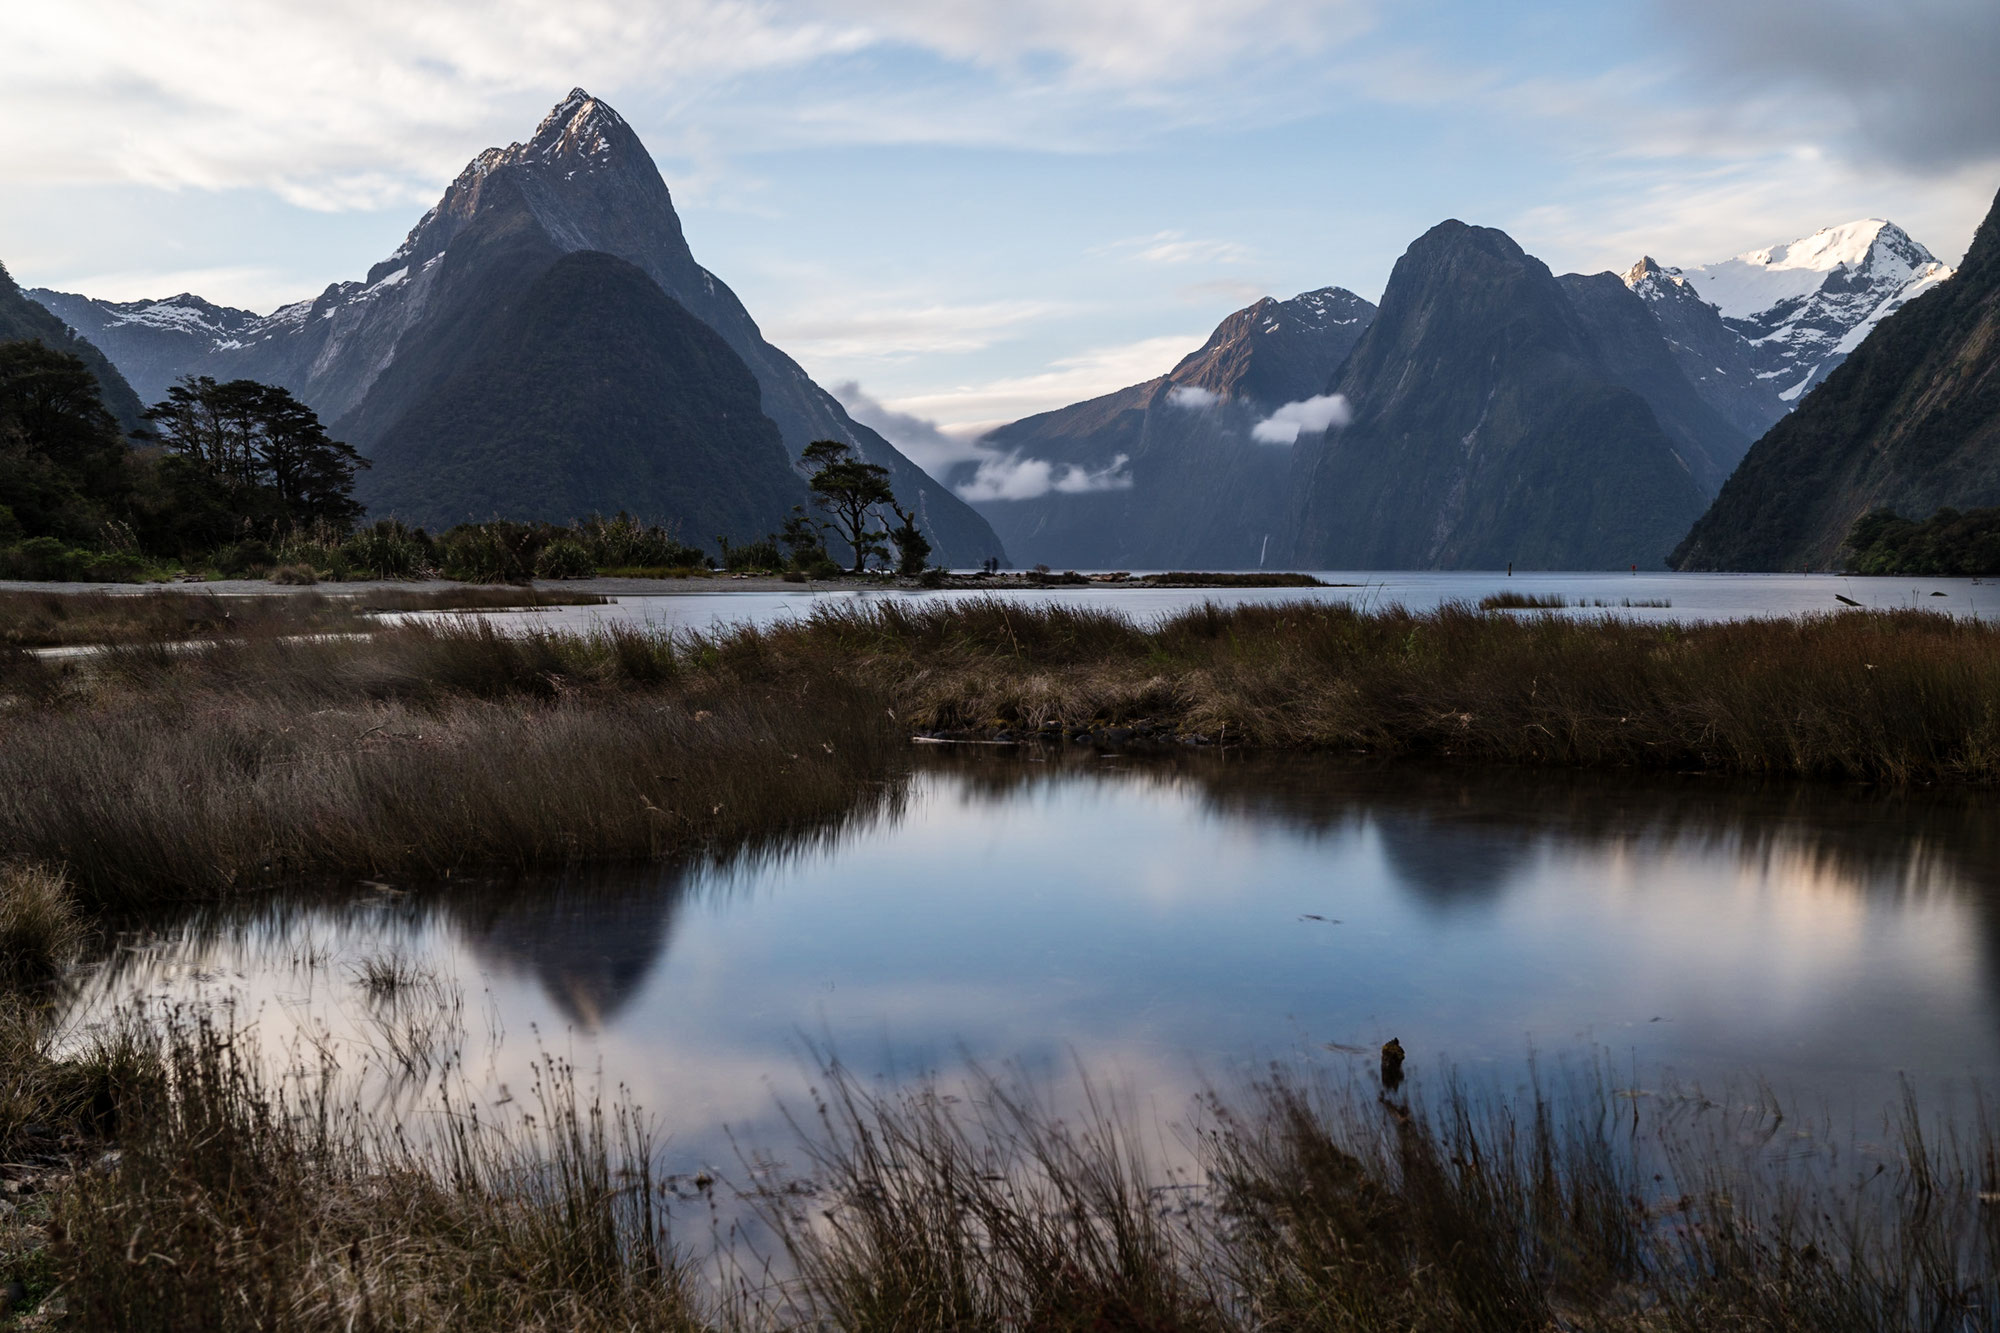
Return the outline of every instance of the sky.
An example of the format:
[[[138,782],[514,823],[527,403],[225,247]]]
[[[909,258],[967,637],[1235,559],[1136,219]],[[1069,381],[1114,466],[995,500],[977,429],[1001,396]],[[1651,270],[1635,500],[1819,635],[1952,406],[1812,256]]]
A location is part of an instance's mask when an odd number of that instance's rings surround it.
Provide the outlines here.
[[[1860,217],[1890,217],[1947,262],[1957,262],[2000,185],[2000,8],[1993,0],[1612,0],[1496,4],[1449,0],[486,0],[261,2],[257,0],[0,0],[0,258],[23,283],[127,301],[188,291],[262,312],[363,272],[385,256],[475,152],[522,138],[573,85],[587,88],[630,120],[661,166],[697,258],[734,288],[767,334],[863,417],[932,462],[984,428],[1163,374],[1229,312],[1260,297],[1338,285],[1375,300],[1407,243],[1445,217],[1502,228],[1559,272],[1708,262]]]

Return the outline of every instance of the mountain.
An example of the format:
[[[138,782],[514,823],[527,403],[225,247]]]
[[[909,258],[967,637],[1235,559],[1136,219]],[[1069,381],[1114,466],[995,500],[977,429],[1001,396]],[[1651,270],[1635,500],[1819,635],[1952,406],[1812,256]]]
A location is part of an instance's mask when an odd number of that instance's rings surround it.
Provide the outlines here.
[[[465,473],[424,470],[461,447],[455,436],[432,451],[417,447],[419,423],[437,423],[435,397],[465,369],[496,356],[490,339],[562,256],[582,252],[606,253],[634,267],[722,340],[758,383],[761,410],[775,425],[789,459],[815,438],[839,438],[891,472],[895,491],[918,515],[940,562],[969,565],[1003,551],[991,528],[949,489],[925,475],[875,432],[858,424],[790,358],[767,342],[733,292],[694,260],[664,180],[636,134],[613,109],[577,88],[551,111],[527,142],[486,150],[472,160],[391,256],[373,266],[362,280],[333,284],[315,298],[210,338],[210,347],[172,370],[283,383],[316,409],[333,430],[375,460],[358,493],[381,513],[392,496],[427,513],[467,512],[459,497],[422,491],[419,480]],[[524,458],[536,447],[566,451],[546,462],[567,467],[580,486],[599,472],[590,441],[535,434],[524,424],[494,446],[509,457]],[[661,512],[642,517],[681,520],[688,540],[707,541],[695,513]],[[730,536],[748,537],[777,527],[787,504]],[[514,503],[550,518],[571,518],[551,492],[545,505]],[[648,397],[641,386],[605,386],[629,404]],[[665,458],[661,469],[693,467],[694,459]],[[762,460],[744,460],[746,472],[761,476]],[[575,394],[576,387],[550,385],[550,394]],[[555,363],[517,348],[533,364]],[[719,436],[748,439],[728,425]]]
[[[1329,386],[1353,405],[1348,427],[1301,437],[1290,458],[1288,538],[1281,561],[1295,568],[1611,568],[1656,565],[1707,500],[1700,473],[1718,464],[1665,428],[1646,395],[1627,385],[1640,363],[1599,343],[1604,322],[1630,322],[1631,308],[1594,309],[1602,283],[1571,282],[1585,291],[1584,314],[1551,271],[1502,232],[1452,220],[1427,231],[1396,263],[1376,317]]]
[[[142,401],[150,405],[164,399],[169,386],[194,362],[213,350],[238,346],[264,320],[251,311],[216,305],[189,293],[163,299],[116,303],[36,287],[26,294],[105,351],[122,371]]]
[[[470,519],[613,512],[621,508],[678,516],[691,537],[757,532],[803,496],[776,425],[761,411],[757,381],[739,356],[637,267],[603,252],[579,251],[560,257],[471,345],[462,363],[400,418],[376,444],[387,477],[370,490],[376,505],[434,529]]]
[[[1756,443],[1715,501],[1673,554],[1675,567],[1690,570],[1778,570],[1829,568],[1855,518],[1884,507],[1914,519],[1928,518],[1940,507],[1970,508],[2000,505],[2000,197],[1996,199],[1955,277],[1939,282],[1878,323],[1803,402]]]
[[[126,379],[103,351],[17,287],[4,265],[0,265],[0,342],[35,340],[79,357],[96,377],[106,406],[128,434],[142,425],[140,400]]]
[[[987,434],[982,443],[1000,457],[980,475],[967,472],[956,479],[972,494],[1002,490],[993,477],[1024,479],[1022,497],[975,500],[1017,561],[1066,568],[1258,568],[1282,518],[1289,445],[1257,442],[1251,433],[1258,422],[1283,405],[1317,395],[1375,316],[1372,304],[1340,288],[1324,288],[1281,301],[1268,297],[1226,318],[1205,343],[1164,376],[1100,397],[1016,422]]]

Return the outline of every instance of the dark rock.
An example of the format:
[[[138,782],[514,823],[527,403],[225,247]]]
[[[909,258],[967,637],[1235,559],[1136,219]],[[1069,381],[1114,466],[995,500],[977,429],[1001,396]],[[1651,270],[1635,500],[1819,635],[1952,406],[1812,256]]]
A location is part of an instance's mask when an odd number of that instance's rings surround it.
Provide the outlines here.
[[[1392,1038],[1381,1047],[1381,1079],[1385,1088],[1394,1091],[1403,1081],[1402,1071],[1405,1058],[1405,1052],[1398,1039]]]

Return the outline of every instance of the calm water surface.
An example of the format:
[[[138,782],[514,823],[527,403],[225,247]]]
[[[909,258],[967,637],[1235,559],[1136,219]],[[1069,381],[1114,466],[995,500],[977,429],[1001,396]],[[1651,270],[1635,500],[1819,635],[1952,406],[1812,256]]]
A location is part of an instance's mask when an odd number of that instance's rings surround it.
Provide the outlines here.
[[[2000,620],[2000,580],[1851,578],[1831,575],[1736,575],[1565,573],[1530,574],[1327,571],[1317,575],[1333,587],[1314,589],[1174,589],[1058,588],[1000,593],[1011,599],[1108,608],[1145,622],[1214,601],[1221,604],[1332,601],[1373,608],[1396,604],[1422,611],[1453,601],[1474,602],[1497,591],[1564,598],[1570,616],[1612,616],[1651,621],[1719,620],[1841,611],[1838,594],[1870,608],[1922,608]],[[669,596],[619,596],[611,605],[494,613],[510,624],[578,630],[609,623],[639,624],[664,629],[707,629],[735,623],[765,624],[806,613],[818,605],[859,604],[882,598],[945,602],[992,594],[964,591],[784,591],[730,592],[724,582]],[[420,613],[412,619],[436,618],[439,613]]]
[[[1422,1081],[1452,1068],[1514,1087],[1528,1062],[1603,1059],[1640,1089],[1763,1077],[1781,1093],[1841,1115],[1874,1118],[1907,1076],[1927,1097],[2000,1084],[2000,843],[1982,800],[1900,797],[1853,789],[1515,773],[1436,773],[1206,754],[1162,761],[1061,755],[1040,763],[987,751],[927,762],[838,827],[726,861],[437,886],[365,884],[146,922],[79,984],[75,1017],[85,1027],[135,997],[167,1004],[231,1004],[277,1061],[331,1049],[377,1099],[411,1108],[428,1097],[424,1080],[400,1076],[388,1016],[356,980],[362,962],[393,956],[427,974],[460,1010],[436,1046],[456,1051],[473,1095],[494,1106],[521,1102],[538,1056],[562,1054],[657,1115],[679,1167],[731,1161],[725,1125],[754,1140],[779,1130],[775,1102],[801,1096],[817,1046],[874,1075],[954,1074],[970,1059],[1063,1080],[1079,1069],[1172,1117],[1210,1080],[1226,1084],[1276,1058],[1367,1078],[1375,1045],[1397,1035]]]

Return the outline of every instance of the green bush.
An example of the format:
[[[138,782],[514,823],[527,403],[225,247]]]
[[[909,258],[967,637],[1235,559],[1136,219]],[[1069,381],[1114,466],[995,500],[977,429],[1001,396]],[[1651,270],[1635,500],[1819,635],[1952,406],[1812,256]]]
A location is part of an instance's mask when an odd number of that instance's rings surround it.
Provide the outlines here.
[[[341,551],[355,573],[378,579],[404,579],[416,577],[433,562],[433,542],[422,529],[410,529],[397,519],[383,519],[357,531],[342,544]]]
[[[784,568],[787,562],[780,552],[775,538],[768,537],[761,540],[738,546],[732,545],[725,548],[724,568],[733,571],[774,571]]]
[[[230,577],[237,577],[262,573],[279,563],[277,555],[269,544],[261,540],[252,538],[233,543],[216,551],[209,562],[217,572]]]
[[[10,545],[20,540],[24,534],[24,530],[10,507],[0,503],[0,546]]]
[[[531,578],[544,538],[541,532],[529,525],[496,521],[461,525],[448,531],[439,541],[440,565],[447,578],[470,582],[519,582]]]
[[[535,561],[535,573],[538,578],[559,580],[591,577],[595,575],[596,567],[589,552],[579,542],[566,538],[557,538],[542,548]]]
[[[83,553],[74,551],[58,538],[42,536],[21,541],[8,550],[0,561],[0,571],[10,578],[38,581],[63,581],[75,579],[81,571]]]

